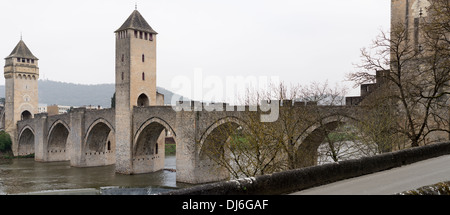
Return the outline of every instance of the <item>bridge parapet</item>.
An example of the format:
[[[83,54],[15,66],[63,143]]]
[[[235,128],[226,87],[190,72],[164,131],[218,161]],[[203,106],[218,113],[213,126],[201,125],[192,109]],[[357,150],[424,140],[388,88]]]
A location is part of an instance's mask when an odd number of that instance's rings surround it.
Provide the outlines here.
[[[397,167],[432,158],[450,154],[450,142],[437,143],[419,147],[407,149],[395,152],[386,153],[374,156],[339,162],[281,172],[249,178],[245,178],[196,186],[160,194],[161,195],[274,195],[287,194],[306,189],[338,181],[386,170]]]

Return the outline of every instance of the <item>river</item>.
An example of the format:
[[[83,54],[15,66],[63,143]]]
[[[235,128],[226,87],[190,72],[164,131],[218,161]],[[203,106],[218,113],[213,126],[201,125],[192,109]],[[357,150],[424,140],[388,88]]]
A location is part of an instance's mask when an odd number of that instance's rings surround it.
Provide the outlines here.
[[[73,194],[82,195],[87,194],[118,195],[125,194],[129,195],[136,194],[154,194],[167,191],[192,186],[190,185],[176,182],[176,172],[164,170],[152,173],[133,175],[126,175],[116,174],[114,165],[98,167],[80,168],[70,166],[70,162],[57,162],[47,163],[37,162],[32,159],[13,159],[9,160],[0,160],[0,194],[4,195],[13,194]],[[165,168],[170,169],[176,169],[176,160],[175,156],[166,156],[165,164]]]

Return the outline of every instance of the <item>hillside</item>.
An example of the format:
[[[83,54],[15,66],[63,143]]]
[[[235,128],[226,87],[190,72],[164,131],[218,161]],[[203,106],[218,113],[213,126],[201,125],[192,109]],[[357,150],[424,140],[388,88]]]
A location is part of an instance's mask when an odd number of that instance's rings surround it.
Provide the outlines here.
[[[47,80],[38,80],[39,94],[39,103],[50,105],[55,104],[71,106],[96,105],[94,106],[100,105],[108,109],[111,105],[111,98],[115,91],[115,84],[109,84],[87,85],[59,82]],[[165,95],[165,104],[170,104],[171,99],[174,94],[170,91],[160,87],[157,87],[157,91]],[[5,86],[0,84],[0,97],[5,97]]]

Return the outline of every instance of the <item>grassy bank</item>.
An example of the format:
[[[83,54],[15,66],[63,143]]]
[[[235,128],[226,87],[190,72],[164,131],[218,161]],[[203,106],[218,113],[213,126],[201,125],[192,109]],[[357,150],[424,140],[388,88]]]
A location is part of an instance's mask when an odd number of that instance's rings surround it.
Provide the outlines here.
[[[0,159],[5,159],[22,158],[35,158],[33,157],[36,155],[32,154],[21,156],[14,156],[12,152],[13,151],[8,151],[4,152],[0,151]]]
[[[27,155],[23,156],[13,156],[13,155],[12,151],[0,151],[0,159],[5,159],[22,158],[34,158],[34,154]],[[165,147],[165,154],[168,155],[176,155],[176,144],[166,144]]]
[[[13,158],[13,156],[12,152],[6,152],[0,151],[0,159],[9,159]]]

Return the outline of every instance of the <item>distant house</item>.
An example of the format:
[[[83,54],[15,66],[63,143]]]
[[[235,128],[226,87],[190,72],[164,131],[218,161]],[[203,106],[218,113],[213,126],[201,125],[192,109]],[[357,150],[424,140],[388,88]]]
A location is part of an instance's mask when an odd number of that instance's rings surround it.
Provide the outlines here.
[[[82,106],[84,107],[88,110],[99,110],[103,109],[103,107],[99,105],[85,105],[87,106]]]
[[[49,116],[63,114],[68,113],[71,108],[71,106],[54,105],[50,105],[52,106],[47,106],[47,112]]]
[[[47,111],[47,104],[38,104],[38,113],[46,113]]]

